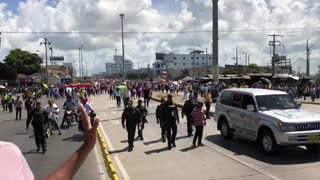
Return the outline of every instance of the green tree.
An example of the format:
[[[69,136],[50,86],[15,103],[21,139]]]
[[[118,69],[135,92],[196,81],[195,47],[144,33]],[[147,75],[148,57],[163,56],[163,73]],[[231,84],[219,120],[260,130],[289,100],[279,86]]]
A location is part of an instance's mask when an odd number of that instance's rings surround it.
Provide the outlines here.
[[[249,72],[254,73],[260,72],[260,69],[258,65],[256,64],[249,64],[248,66]]]
[[[4,60],[5,64],[6,64],[13,68],[19,74],[31,75],[39,72],[41,68],[40,63],[41,63],[41,59],[37,54],[28,52],[29,51],[24,51],[20,49],[15,49],[10,51],[9,56],[8,54]]]

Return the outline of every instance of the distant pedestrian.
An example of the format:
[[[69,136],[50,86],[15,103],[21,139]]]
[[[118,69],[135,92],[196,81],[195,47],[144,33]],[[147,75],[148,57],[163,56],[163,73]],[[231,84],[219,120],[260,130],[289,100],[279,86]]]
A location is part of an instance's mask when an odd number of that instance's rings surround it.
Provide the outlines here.
[[[8,108],[10,113],[14,112],[13,111],[14,100],[12,96],[12,94],[10,94],[8,95],[7,104]]]
[[[206,108],[206,119],[210,119],[210,116],[209,115],[212,101],[211,94],[210,92],[207,92],[204,97],[204,100]]]
[[[203,129],[206,124],[206,120],[204,114],[203,110],[202,112],[203,103],[201,102],[200,101],[197,105],[197,107],[193,110],[191,114],[192,116],[192,123],[195,127],[196,130],[195,135],[193,141],[193,146],[196,146],[196,142],[198,138],[198,146],[203,146],[202,142],[203,130]]]
[[[16,119],[14,120],[18,120],[18,113],[19,115],[19,120],[21,120],[21,113],[23,106],[23,101],[21,97],[20,96],[19,94],[17,97],[17,98],[14,103],[16,111]]]
[[[118,109],[121,105],[121,93],[119,89],[120,88],[116,88],[116,91],[115,89],[114,94],[116,98],[116,102]]]

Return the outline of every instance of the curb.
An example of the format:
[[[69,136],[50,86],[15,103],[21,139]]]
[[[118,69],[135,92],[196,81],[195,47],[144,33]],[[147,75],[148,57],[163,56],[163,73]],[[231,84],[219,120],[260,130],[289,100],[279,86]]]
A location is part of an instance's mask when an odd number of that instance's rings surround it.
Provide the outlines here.
[[[103,136],[101,134],[100,129],[97,129],[97,137],[99,142],[100,148],[101,151],[103,156],[106,169],[109,176],[112,180],[118,180],[119,178],[117,172],[115,170],[115,166],[114,166],[109,154],[107,146],[104,141]]]
[[[308,102],[301,102],[300,100],[300,103],[305,104],[319,105],[320,105],[320,103]]]

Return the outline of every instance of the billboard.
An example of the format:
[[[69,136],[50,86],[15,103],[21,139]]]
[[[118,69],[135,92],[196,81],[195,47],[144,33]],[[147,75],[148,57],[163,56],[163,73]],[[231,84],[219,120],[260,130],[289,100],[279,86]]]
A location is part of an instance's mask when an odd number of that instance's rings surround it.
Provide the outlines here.
[[[52,56],[51,58],[50,56],[50,61],[64,61],[64,56]]]

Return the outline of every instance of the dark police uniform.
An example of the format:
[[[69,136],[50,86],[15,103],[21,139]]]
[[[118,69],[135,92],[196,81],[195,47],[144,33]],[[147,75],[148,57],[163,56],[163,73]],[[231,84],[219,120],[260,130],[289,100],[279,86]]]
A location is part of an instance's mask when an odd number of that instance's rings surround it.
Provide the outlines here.
[[[133,148],[134,147],[133,144],[135,135],[136,127],[139,123],[141,118],[141,114],[139,110],[135,107],[129,108],[131,107],[126,107],[123,112],[122,117],[122,126],[124,127],[125,124],[123,123],[126,123],[126,127],[128,134],[128,138],[129,150]]]
[[[43,151],[43,153],[45,153],[47,149],[46,138],[46,127],[49,120],[48,118],[48,114],[44,109],[40,109],[40,110],[36,108],[37,109],[32,110],[30,114],[31,116],[32,117],[27,120],[27,128],[29,125],[31,121],[31,123],[34,129],[35,142],[37,147],[37,151],[41,150],[40,149],[40,144]]]
[[[143,141],[143,131],[145,123],[149,123],[148,122],[146,119],[146,117],[148,113],[147,109],[143,106],[138,106],[140,105],[136,106],[136,108],[140,111],[141,115],[141,121],[138,125],[138,135],[141,141],[142,139]]]
[[[164,110],[166,118],[165,119],[166,129],[168,144],[168,148],[170,149],[173,147],[171,146],[176,147],[175,141],[177,133],[177,121],[179,124],[179,118],[177,106],[173,103],[169,103],[168,100],[164,105]]]
[[[164,104],[161,104],[157,106],[156,111],[156,118],[158,123],[160,123],[161,133],[161,137],[163,142],[167,141],[166,140],[165,134],[166,134],[165,118],[164,108]]]
[[[193,131],[192,127],[191,118],[191,114],[193,110],[196,106],[194,104],[191,100],[187,100],[187,102],[186,100],[182,109],[182,116],[185,115],[186,115],[187,119],[187,128],[188,136],[191,137],[192,135],[192,131]]]

